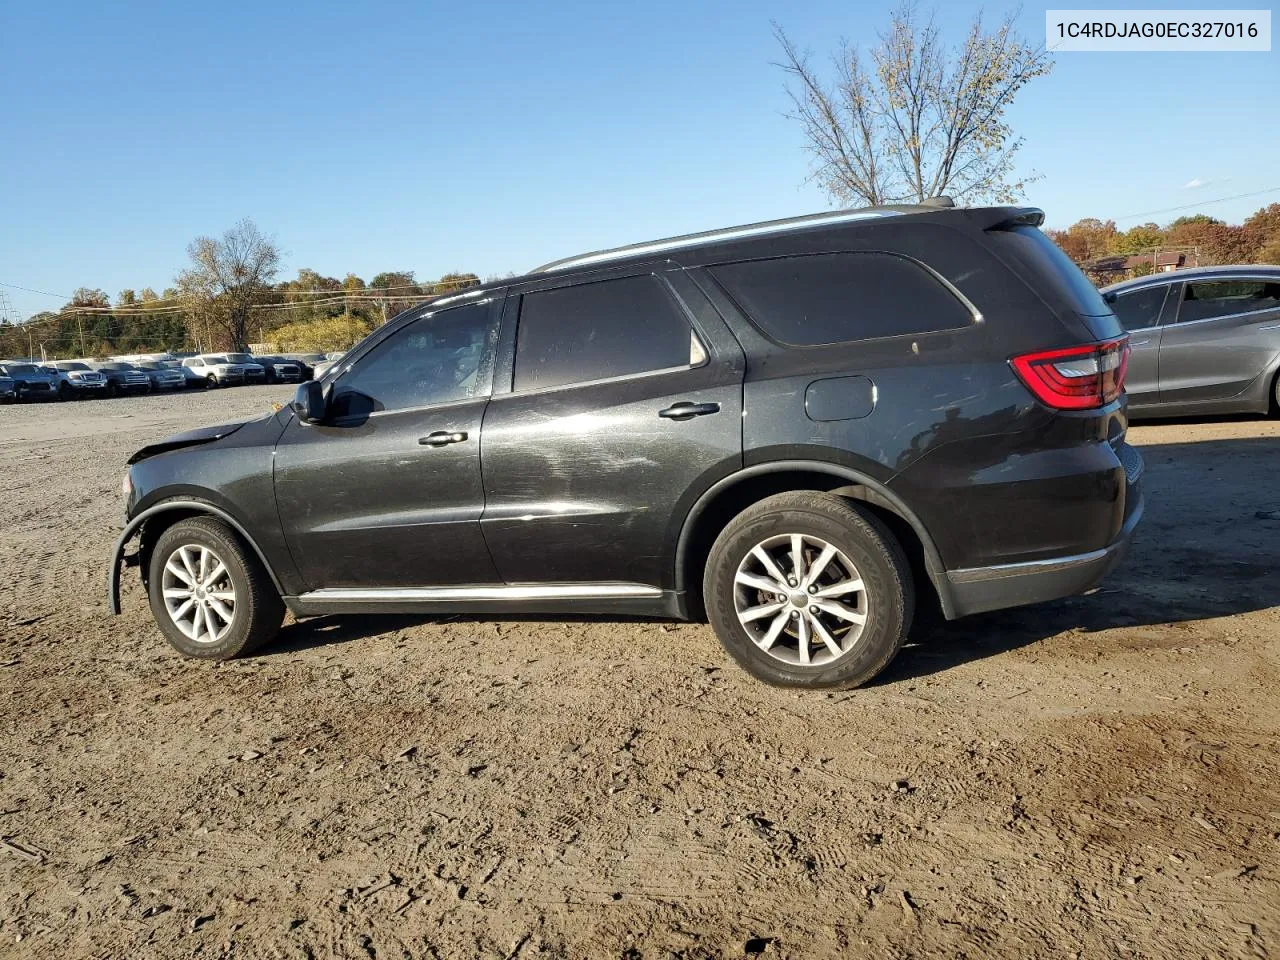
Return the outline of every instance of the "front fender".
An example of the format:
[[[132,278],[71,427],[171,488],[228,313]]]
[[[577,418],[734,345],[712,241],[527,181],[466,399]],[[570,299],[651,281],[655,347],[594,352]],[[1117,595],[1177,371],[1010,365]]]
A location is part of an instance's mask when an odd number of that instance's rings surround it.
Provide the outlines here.
[[[284,591],[278,576],[263,551],[242,525],[226,511],[209,503],[193,500],[176,500],[158,504],[146,509],[130,520],[114,544],[110,561],[108,576],[108,608],[111,615],[120,615],[120,572],[122,561],[127,561],[124,551],[128,543],[136,537],[147,520],[161,513],[181,510],[187,513],[198,513],[216,517],[227,523],[249,544],[268,573],[276,590],[283,596]]]

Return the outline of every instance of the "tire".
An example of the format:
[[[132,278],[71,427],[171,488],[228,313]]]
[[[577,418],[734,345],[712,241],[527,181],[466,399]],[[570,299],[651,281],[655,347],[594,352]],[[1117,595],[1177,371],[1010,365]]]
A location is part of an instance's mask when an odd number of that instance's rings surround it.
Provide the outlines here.
[[[118,384],[109,380],[105,389],[105,394],[107,398],[115,398],[119,396],[119,391]]]
[[[68,401],[74,399],[73,390],[66,382],[60,384],[58,390],[58,400],[63,401]]]
[[[283,619],[284,605],[260,561],[227,524],[217,518],[199,517],[180,521],[162,532],[153,548],[149,565],[148,590],[153,616],[169,643],[187,657],[226,660],[248,653],[276,635]],[[179,596],[165,597],[165,591],[191,590],[199,595],[190,608],[182,606],[188,601]],[[202,573],[208,575],[207,588],[198,586],[202,553],[207,559]],[[172,561],[179,575],[169,573],[165,567]],[[210,617],[194,616],[203,607]],[[225,569],[225,577],[218,574],[217,562]],[[180,551],[185,551],[189,562],[183,564]],[[177,618],[169,609],[170,602],[176,606]],[[191,573],[198,574],[193,585]]]
[[[206,389],[215,389],[219,386],[218,381],[215,375],[209,374],[205,380],[205,385]]]
[[[1272,385],[1270,411],[1273,416],[1280,416],[1280,372],[1277,372]]]
[[[703,596],[708,617],[726,651],[751,675],[771,685],[807,688],[856,687],[872,679],[888,665],[905,642],[914,609],[914,587],[908,562],[894,536],[874,515],[841,498],[820,492],[789,492],[766,498],[741,513],[726,526],[712,546],[704,575]],[[804,577],[791,584],[794,535],[801,538],[805,577],[821,564],[814,583],[805,588]],[[769,554],[775,572],[789,579],[776,593],[765,592],[758,587],[779,581],[758,558],[757,546]],[[739,617],[739,610],[761,613],[747,625]],[[802,654],[801,636],[807,634],[811,641],[807,652]],[[840,592],[845,583],[855,588]]]

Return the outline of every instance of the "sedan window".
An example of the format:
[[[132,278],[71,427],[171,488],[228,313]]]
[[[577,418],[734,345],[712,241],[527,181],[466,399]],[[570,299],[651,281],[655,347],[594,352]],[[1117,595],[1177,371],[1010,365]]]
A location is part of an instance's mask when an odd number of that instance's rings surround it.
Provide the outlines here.
[[[1280,282],[1247,279],[1187,283],[1184,297],[1178,316],[1179,323],[1280,308]]]
[[[1128,332],[1154,326],[1158,323],[1161,311],[1168,289],[1168,284],[1160,284],[1139,290],[1118,295],[1111,305],[1114,313]]]

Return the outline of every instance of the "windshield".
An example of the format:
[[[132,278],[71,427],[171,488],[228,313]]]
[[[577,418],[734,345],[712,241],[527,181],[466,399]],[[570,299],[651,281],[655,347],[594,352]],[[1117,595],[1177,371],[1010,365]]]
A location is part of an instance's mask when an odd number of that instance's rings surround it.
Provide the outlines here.
[[[144,370],[156,370],[161,369],[157,363],[150,361],[145,361],[134,364],[136,368]]]
[[[228,362],[226,357],[218,355],[213,355],[202,358],[203,363],[207,365],[224,364]]]
[[[114,371],[125,371],[134,369],[130,364],[119,362],[108,362],[99,365],[99,370]]]
[[[55,365],[59,370],[66,371],[88,371],[92,369],[87,364],[80,362],[60,362]]]
[[[226,355],[228,361],[232,363],[249,363],[253,362],[253,358],[249,354],[241,353],[235,353]]]

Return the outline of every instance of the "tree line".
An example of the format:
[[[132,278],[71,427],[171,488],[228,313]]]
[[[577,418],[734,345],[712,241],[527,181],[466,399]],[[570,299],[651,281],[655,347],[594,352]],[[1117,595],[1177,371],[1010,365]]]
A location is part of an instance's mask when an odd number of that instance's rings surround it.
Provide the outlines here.
[[[1280,203],[1273,203],[1259,209],[1240,224],[1231,224],[1203,214],[1179,217],[1164,227],[1150,221],[1121,231],[1113,220],[1085,218],[1065,229],[1047,231],[1059,246],[1096,282],[1114,282],[1118,279],[1149,274],[1166,263],[1170,266],[1199,266],[1261,263],[1280,264]]]
[[[413,270],[394,270],[378,273],[367,282],[352,272],[339,279],[303,267],[292,280],[278,280],[281,256],[277,245],[250,220],[243,220],[219,237],[199,237],[188,246],[189,264],[161,294],[149,287],[120,290],[114,301],[100,288],[80,287],[58,311],[45,311],[20,324],[0,326],[0,357],[67,358],[190,350],[209,352],[246,349],[252,344],[277,352],[307,352],[346,349],[392,316],[415,305],[481,282],[475,273],[455,271],[429,281],[420,281]]]

